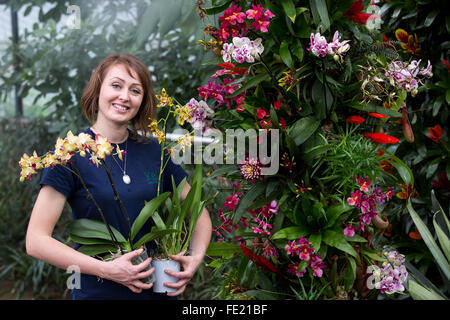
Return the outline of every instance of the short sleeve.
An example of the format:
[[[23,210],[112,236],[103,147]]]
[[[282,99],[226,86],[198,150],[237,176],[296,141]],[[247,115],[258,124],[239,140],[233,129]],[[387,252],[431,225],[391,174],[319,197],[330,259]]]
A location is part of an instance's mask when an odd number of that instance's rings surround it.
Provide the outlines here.
[[[61,166],[61,165],[57,165],[52,168],[50,167],[43,170],[42,178],[40,182],[41,186],[46,185],[53,187],[56,190],[64,195],[68,198],[70,197],[72,193],[75,189],[75,180],[73,175],[68,169]]]
[[[186,172],[180,165],[173,163],[172,159],[170,158],[163,173],[163,192],[172,191],[173,191],[172,184],[172,175],[173,177],[176,185],[178,185],[184,178],[189,176]]]

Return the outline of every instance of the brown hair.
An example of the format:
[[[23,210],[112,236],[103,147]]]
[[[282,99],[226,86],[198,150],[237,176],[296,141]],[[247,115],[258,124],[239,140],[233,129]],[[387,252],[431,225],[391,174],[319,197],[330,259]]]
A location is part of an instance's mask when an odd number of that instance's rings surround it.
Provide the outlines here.
[[[132,137],[141,141],[145,140],[146,134],[151,131],[148,129],[149,117],[156,119],[156,107],[155,99],[150,72],[147,67],[142,61],[130,54],[111,54],[101,61],[93,72],[89,81],[84,90],[81,100],[81,108],[84,115],[91,125],[94,124],[99,107],[98,102],[101,86],[108,69],[113,65],[120,64],[125,66],[130,76],[132,76],[131,69],[137,74],[142,84],[144,91],[143,99],[140,108],[136,115],[131,121],[131,129]],[[138,129],[142,132],[142,137],[137,133]]]

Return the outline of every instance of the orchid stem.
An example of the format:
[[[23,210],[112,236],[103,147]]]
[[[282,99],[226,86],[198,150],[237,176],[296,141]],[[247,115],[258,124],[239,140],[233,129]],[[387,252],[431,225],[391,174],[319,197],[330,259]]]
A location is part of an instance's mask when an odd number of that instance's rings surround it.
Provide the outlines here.
[[[122,254],[124,254],[124,253],[117,239],[111,229],[105,217],[101,208],[95,199],[86,185],[76,165],[76,162],[75,157],[73,157],[72,164],[76,174],[80,180],[89,197],[93,202],[97,209],[109,233],[112,240],[117,247],[118,247]],[[71,171],[68,167],[64,166],[66,168]]]

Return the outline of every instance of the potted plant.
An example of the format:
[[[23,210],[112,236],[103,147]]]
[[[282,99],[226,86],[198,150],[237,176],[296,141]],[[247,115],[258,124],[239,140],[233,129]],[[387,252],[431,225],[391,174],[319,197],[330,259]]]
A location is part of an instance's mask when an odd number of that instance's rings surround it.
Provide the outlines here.
[[[148,237],[155,239],[158,249],[152,261],[152,265],[155,269],[155,281],[153,287],[153,292],[173,292],[177,290],[164,286],[164,282],[176,282],[177,279],[166,274],[164,270],[169,269],[177,272],[180,271],[180,263],[169,258],[171,255],[184,254],[188,251],[189,242],[195,227],[197,221],[205,207],[206,201],[202,199],[202,165],[198,164],[195,168],[192,187],[183,202],[180,201],[181,194],[187,179],[183,179],[178,186],[177,186],[172,178],[173,192],[173,198],[167,198],[162,210],[161,214],[156,210],[152,211],[151,217],[155,225]],[[145,219],[147,215],[142,215],[141,219]]]

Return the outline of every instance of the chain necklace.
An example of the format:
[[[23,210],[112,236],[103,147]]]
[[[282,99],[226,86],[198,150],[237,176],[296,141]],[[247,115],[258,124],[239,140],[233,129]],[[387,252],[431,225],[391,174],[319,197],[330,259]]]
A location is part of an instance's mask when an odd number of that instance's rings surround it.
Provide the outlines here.
[[[124,167],[122,168],[119,163],[112,154],[111,156],[116,163],[118,165],[120,169],[123,173],[123,175],[122,179],[125,184],[130,184],[131,182],[131,178],[126,173],[126,168],[127,150],[127,146],[128,138],[126,141],[125,151],[124,162]]]

